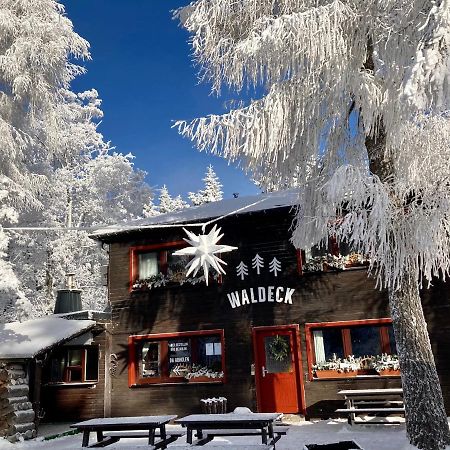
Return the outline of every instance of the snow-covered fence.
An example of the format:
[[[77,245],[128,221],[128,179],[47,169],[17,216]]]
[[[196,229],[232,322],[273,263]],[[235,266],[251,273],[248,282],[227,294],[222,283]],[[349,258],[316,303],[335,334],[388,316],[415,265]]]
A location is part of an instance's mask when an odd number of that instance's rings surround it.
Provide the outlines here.
[[[6,437],[9,441],[14,442],[23,439],[29,439],[36,436],[35,419],[35,414],[31,403],[29,399],[29,389],[27,372],[25,364],[14,362],[0,362],[0,436]]]

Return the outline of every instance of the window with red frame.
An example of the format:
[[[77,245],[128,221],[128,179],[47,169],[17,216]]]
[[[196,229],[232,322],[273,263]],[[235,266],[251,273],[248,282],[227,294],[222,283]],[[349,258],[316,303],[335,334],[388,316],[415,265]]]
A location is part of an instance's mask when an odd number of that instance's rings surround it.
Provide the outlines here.
[[[173,253],[177,250],[186,246],[185,241],[178,241],[174,242],[134,247],[130,248],[130,281],[133,288],[141,287],[139,281],[146,280],[152,280],[162,275],[166,276],[170,275],[174,280],[181,279],[184,275],[186,265],[189,261],[190,257],[180,256],[174,256]]]
[[[223,330],[209,330],[204,331],[132,336],[129,339],[129,386],[161,383],[224,382],[224,335]]]
[[[308,358],[310,373],[313,367],[325,366],[332,361],[347,359],[350,357],[359,358],[368,362],[368,366],[359,370],[360,374],[377,374],[370,368],[371,363],[382,355],[390,355],[395,357],[397,352],[392,326],[391,319],[370,319],[361,321],[335,322],[306,324],[306,337],[308,344]]]

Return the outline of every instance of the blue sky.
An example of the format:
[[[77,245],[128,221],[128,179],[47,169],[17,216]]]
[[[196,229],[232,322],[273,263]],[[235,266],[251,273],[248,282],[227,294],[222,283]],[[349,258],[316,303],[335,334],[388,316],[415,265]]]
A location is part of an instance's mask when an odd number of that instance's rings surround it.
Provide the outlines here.
[[[231,197],[233,192],[239,192],[241,196],[258,193],[257,189],[242,172],[219,157],[199,152],[193,148],[190,142],[180,137],[171,126],[173,120],[190,119],[212,113],[223,113],[225,99],[211,96],[209,86],[199,85],[196,76],[197,71],[190,58],[190,49],[187,43],[188,35],[171,17],[171,10],[187,4],[190,0],[62,0],[68,16],[73,22],[75,30],[91,43],[92,61],[86,62],[87,74],[79,77],[73,82],[73,90],[80,91],[92,88],[97,89],[103,101],[104,118],[99,130],[123,153],[131,152],[136,156],[135,166],[148,171],[148,181],[151,186],[160,187],[165,183],[172,194],[186,194],[202,187],[202,180],[207,166],[211,163],[223,183],[225,197]]]

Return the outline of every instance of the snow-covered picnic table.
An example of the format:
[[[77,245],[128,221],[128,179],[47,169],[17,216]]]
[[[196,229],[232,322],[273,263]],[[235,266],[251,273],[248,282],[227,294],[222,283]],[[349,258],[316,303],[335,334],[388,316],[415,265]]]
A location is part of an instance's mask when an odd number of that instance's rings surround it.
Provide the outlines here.
[[[263,446],[266,445],[274,446],[281,436],[286,434],[288,427],[274,427],[274,422],[283,416],[279,413],[251,413],[243,414],[229,413],[227,414],[196,414],[187,416],[174,421],[187,428],[187,443],[191,445],[203,445],[218,436],[261,436]],[[193,444],[193,431],[196,430],[197,441]]]
[[[338,394],[344,396],[346,404],[346,408],[337,409],[336,412],[348,414],[348,423],[353,426],[356,423],[365,423],[363,422],[357,422],[355,418],[357,414],[375,414],[379,413],[388,414],[404,414],[403,395],[403,388],[388,388],[386,389],[365,389],[343,390],[339,391]],[[369,423],[385,423],[385,421],[376,422],[372,421]]]
[[[71,428],[75,428],[83,432],[82,447],[103,447],[114,443],[118,441],[122,438],[140,438],[144,437],[148,438],[149,449],[166,448],[168,444],[174,441],[185,433],[179,432],[166,432],[166,424],[177,417],[176,415],[164,415],[162,416],[115,417],[113,418],[104,418],[92,419],[71,425]],[[89,445],[90,432],[96,432],[97,438],[97,442]],[[160,439],[156,441],[156,436]]]

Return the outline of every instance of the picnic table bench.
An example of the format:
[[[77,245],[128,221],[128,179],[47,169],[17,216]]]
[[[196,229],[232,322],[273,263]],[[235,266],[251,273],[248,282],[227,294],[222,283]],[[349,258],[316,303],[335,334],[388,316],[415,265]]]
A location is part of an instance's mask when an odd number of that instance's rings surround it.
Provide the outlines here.
[[[361,414],[400,414],[404,415],[403,392],[402,388],[390,388],[388,389],[366,389],[344,390],[339,391],[338,394],[344,396],[346,404],[346,408],[339,408],[335,412],[348,414],[348,423],[352,425],[365,422],[356,421],[356,415]],[[386,421],[370,421],[371,424],[382,423],[386,423]]]
[[[103,418],[93,419],[71,425],[70,428],[75,428],[83,432],[82,447],[87,447],[91,448],[98,447],[103,447],[117,442],[122,438],[148,438],[148,449],[152,450],[161,448],[165,449],[169,443],[173,442],[181,436],[185,434],[183,431],[166,431],[166,424],[177,417],[176,415],[167,415],[163,416],[150,416],[128,417]],[[95,432],[97,437],[97,442],[89,445],[90,432]]]
[[[232,449],[235,450],[273,450],[275,446],[269,445],[239,445],[233,444]],[[230,450],[231,445],[215,445],[212,447],[208,447],[214,450]],[[174,449],[179,450],[192,450],[192,446],[176,446],[178,447],[174,447]]]
[[[275,448],[275,444],[281,437],[287,433],[288,427],[275,427],[273,423],[283,415],[279,413],[249,413],[243,414],[229,413],[227,414],[202,414],[190,415],[174,421],[187,428],[187,443],[191,445],[203,445],[217,437],[230,436],[261,436],[263,445]],[[193,433],[195,429],[197,441],[193,442]]]

